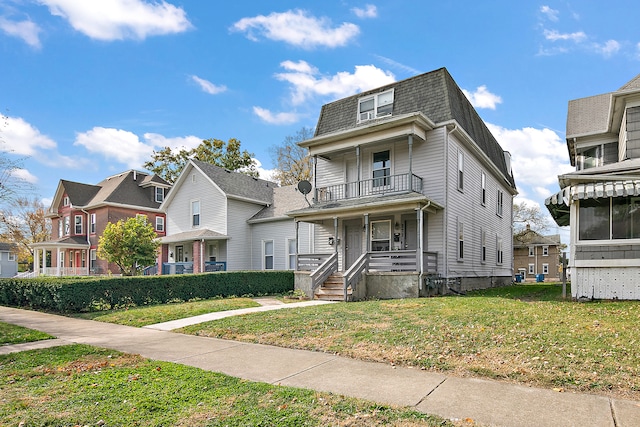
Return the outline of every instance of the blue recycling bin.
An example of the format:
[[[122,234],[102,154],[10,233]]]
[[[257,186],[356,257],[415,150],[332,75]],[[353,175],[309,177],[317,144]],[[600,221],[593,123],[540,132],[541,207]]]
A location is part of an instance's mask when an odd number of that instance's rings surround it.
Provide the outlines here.
[[[522,275],[518,274],[516,274],[515,277],[515,282],[517,283],[521,283],[522,281]]]
[[[544,282],[544,274],[537,274],[536,277],[536,282]]]

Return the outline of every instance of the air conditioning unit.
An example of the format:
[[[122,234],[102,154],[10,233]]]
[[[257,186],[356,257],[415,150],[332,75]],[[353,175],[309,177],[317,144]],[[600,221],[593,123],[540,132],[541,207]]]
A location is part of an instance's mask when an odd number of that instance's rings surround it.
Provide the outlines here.
[[[360,117],[359,119],[360,121],[364,121],[371,120],[375,118],[375,113],[372,111],[368,111],[366,112],[360,113]]]

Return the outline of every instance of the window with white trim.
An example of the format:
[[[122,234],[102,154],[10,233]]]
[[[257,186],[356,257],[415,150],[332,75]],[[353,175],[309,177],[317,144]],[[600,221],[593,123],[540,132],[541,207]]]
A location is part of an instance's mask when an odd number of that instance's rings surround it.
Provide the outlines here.
[[[373,187],[381,187],[390,185],[391,166],[390,157],[390,150],[385,150],[377,153],[373,153],[373,165],[372,169],[373,179]]]
[[[360,98],[358,102],[358,122],[363,122],[377,118],[391,115],[393,111],[394,94],[394,90],[392,89],[384,92]]]
[[[263,243],[263,270],[270,270],[274,269],[274,244],[273,240],[264,240]]]
[[[543,264],[542,265],[542,273],[545,274],[549,274],[549,264],[545,263]]]
[[[162,187],[155,187],[155,201],[159,203],[162,203],[164,199],[164,188]]]
[[[156,231],[160,232],[164,232],[164,230],[165,218],[161,216],[156,216],[156,225],[155,227]]]
[[[503,262],[503,242],[501,237],[497,236],[496,241],[496,264],[501,265]]]
[[[16,254],[12,252],[9,252],[8,255],[8,261],[15,261],[16,259]]]
[[[191,207],[192,227],[196,227],[200,226],[200,202],[199,200],[195,200],[191,202]]]
[[[503,199],[504,195],[503,191],[499,190],[497,192],[497,199],[496,212],[498,216],[502,217],[503,215]]]
[[[58,236],[59,238],[63,237],[64,233],[63,224],[63,218],[59,218],[58,221]]]
[[[70,204],[70,200],[68,196],[64,196],[63,201],[63,206],[69,206]]]
[[[530,274],[534,274],[535,272],[535,264],[530,263],[529,265],[528,263],[528,273]]]
[[[529,246],[528,249],[528,255],[529,257],[533,257],[535,254],[535,250],[534,246]]]
[[[457,260],[461,262],[464,258],[464,225],[462,221],[458,218],[457,225],[457,234],[458,238],[457,249]]]
[[[464,155],[463,151],[459,149],[458,152],[458,172],[457,179],[458,189],[459,191],[463,191],[464,187]]]
[[[74,233],[77,235],[82,235],[83,233],[82,215],[75,215],[74,218]]]
[[[486,262],[487,255],[486,234],[486,230],[482,229],[481,230],[481,262],[484,263]]]
[[[543,246],[542,249],[542,256],[548,256],[549,254],[549,246]]]
[[[587,199],[579,200],[578,217],[578,240],[606,240],[629,239],[636,239],[640,238],[640,197],[614,197],[612,198]]]
[[[382,220],[380,221],[371,221],[371,251],[390,251],[391,235],[391,220]]]
[[[95,234],[96,232],[96,214],[94,213],[93,212],[90,216],[90,232],[91,234]]]
[[[295,270],[296,268],[296,256],[297,248],[296,239],[287,239],[287,257],[288,263],[287,268],[291,270]]]
[[[64,219],[64,235],[68,236],[70,233],[70,218],[69,216],[65,216]]]
[[[95,270],[96,266],[97,253],[96,249],[91,249],[89,258],[90,260],[90,268],[91,270]]]
[[[486,174],[483,172],[481,172],[481,204],[482,206],[486,206]]]

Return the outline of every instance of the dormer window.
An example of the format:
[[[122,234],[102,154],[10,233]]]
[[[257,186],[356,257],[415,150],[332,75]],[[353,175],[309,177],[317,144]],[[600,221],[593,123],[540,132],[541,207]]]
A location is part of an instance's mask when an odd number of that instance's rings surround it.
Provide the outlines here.
[[[358,122],[362,122],[385,116],[391,115],[393,111],[394,94],[394,90],[392,89],[381,93],[361,98],[358,103]]]
[[[164,199],[164,188],[162,187],[155,187],[155,201],[159,203],[162,203]]]

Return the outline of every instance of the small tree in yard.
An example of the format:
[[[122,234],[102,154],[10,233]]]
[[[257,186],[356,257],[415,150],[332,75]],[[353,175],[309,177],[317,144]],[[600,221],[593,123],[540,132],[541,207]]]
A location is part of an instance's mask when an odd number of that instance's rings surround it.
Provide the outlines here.
[[[155,263],[157,250],[159,243],[153,225],[147,222],[146,217],[142,216],[138,216],[124,220],[120,220],[116,223],[108,223],[103,234],[100,238],[97,255],[101,258],[114,263],[120,268],[123,275],[128,276],[138,275],[140,268],[151,265]]]

